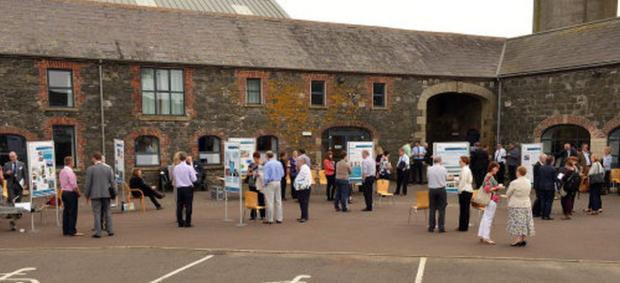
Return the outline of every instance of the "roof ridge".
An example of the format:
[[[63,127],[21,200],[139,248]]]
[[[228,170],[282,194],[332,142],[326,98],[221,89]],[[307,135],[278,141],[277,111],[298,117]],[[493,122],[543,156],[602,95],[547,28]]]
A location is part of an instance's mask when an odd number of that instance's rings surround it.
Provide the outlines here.
[[[566,26],[548,30],[536,33],[519,36],[515,37],[507,38],[506,40],[508,41],[525,38],[539,36],[552,33],[555,33],[568,30],[581,28],[581,27],[598,25],[599,24],[603,24],[608,22],[612,22],[619,21],[620,23],[620,17],[613,17],[615,18],[610,18],[598,20],[582,23]]]

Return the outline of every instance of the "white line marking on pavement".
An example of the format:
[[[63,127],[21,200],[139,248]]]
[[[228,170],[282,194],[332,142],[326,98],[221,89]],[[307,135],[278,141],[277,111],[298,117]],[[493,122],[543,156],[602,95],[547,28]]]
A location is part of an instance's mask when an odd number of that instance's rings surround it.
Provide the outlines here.
[[[7,273],[0,273],[0,281],[9,281],[14,282],[12,281],[22,282],[39,283],[39,281],[35,279],[29,278],[10,278],[18,275],[22,276],[26,275],[25,271],[34,271],[37,269],[33,267],[24,267],[26,268],[19,269],[15,271]]]
[[[150,282],[151,283],[157,283],[161,282],[166,279],[194,266],[201,263],[214,257],[213,255],[208,255],[208,256],[193,262],[180,268],[169,273],[165,275]]]
[[[308,283],[305,281],[301,281],[301,279],[309,279],[312,277],[309,275],[297,275],[293,280],[289,281],[283,281],[267,282],[264,283]]]
[[[422,283],[425,267],[427,259],[426,257],[421,257],[420,260],[416,276],[415,281],[415,283]]]

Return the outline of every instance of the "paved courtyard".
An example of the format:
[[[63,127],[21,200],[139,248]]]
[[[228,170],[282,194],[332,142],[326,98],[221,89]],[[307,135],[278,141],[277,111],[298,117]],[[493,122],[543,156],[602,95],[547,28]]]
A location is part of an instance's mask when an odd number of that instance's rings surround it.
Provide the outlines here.
[[[285,223],[280,225],[264,225],[259,222],[249,222],[247,226],[237,227],[239,213],[236,199],[229,202],[229,216],[234,222],[224,222],[224,202],[211,200],[208,193],[200,192],[195,195],[194,228],[177,228],[174,222],[173,196],[169,194],[164,201],[164,209],[156,212],[149,203],[147,212],[118,213],[114,215],[116,236],[99,239],[87,237],[62,237],[52,212],[46,214],[44,224],[35,216],[38,232],[29,232],[29,218],[22,219],[19,224],[28,230],[24,233],[6,231],[6,220],[1,221],[0,240],[3,255],[0,259],[0,273],[9,273],[24,268],[36,268],[10,278],[31,278],[43,282],[113,282],[122,280],[136,282],[446,282],[456,280],[466,282],[495,282],[499,276],[507,282],[613,282],[620,277],[620,245],[617,241],[620,230],[618,223],[620,196],[614,195],[603,196],[604,214],[597,216],[587,216],[580,212],[587,204],[587,195],[581,196],[576,205],[577,215],[572,221],[536,221],[536,236],[529,241],[527,248],[511,248],[505,229],[506,212],[505,201],[499,208],[493,233],[497,246],[479,245],[476,237],[478,212],[472,211],[472,228],[467,234],[454,231],[458,215],[456,195],[449,195],[447,234],[426,233],[424,214],[414,215],[410,225],[407,220],[414,193],[391,201],[385,200],[371,213],[360,212],[363,200],[360,193],[355,194],[351,213],[336,213],[321,192],[312,195],[309,223],[301,224],[295,222],[299,212],[295,202],[285,201]],[[92,223],[90,211],[82,199],[78,229],[89,236]],[[560,208],[557,202],[553,212],[559,213]]]

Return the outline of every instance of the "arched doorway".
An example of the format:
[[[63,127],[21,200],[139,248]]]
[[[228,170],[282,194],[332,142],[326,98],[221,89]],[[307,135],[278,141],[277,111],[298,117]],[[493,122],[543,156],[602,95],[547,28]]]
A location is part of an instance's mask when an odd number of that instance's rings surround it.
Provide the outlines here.
[[[548,154],[558,154],[563,148],[564,144],[568,143],[576,148],[580,148],[582,144],[590,144],[590,138],[591,140],[590,132],[586,129],[580,126],[569,124],[562,124],[550,127],[545,130],[542,135],[541,140],[543,144],[543,151]]]
[[[482,101],[480,98],[470,95],[455,93],[443,93],[434,96],[429,99],[427,103],[427,113],[426,136],[427,141],[430,145],[434,142],[467,141],[472,143],[480,141],[480,133],[482,106]]]
[[[620,127],[619,127],[610,132],[609,136],[608,137],[608,146],[610,147],[613,158],[612,167],[616,168],[620,167],[619,161],[620,151]]]
[[[26,144],[26,140],[23,136],[11,134],[0,134],[0,166],[9,161],[9,152],[14,151],[18,154],[18,159],[25,162],[27,161]]]
[[[347,142],[362,141],[372,141],[371,135],[369,131],[363,128],[357,127],[333,127],[324,131],[322,137],[322,146],[323,152],[331,150],[334,154],[335,159],[339,160],[342,152],[346,152]]]

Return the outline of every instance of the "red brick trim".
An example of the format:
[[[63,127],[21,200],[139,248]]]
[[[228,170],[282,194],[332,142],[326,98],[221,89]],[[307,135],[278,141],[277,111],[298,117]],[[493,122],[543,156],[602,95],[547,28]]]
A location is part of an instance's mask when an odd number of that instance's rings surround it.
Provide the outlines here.
[[[262,101],[261,105],[263,105],[269,101],[269,86],[268,81],[270,76],[270,72],[262,71],[240,70],[235,71],[235,75],[237,82],[239,94],[239,105],[246,105],[246,80],[250,78],[257,78],[261,79],[261,84],[262,90],[261,95]]]
[[[26,141],[35,141],[39,140],[39,136],[36,135],[27,130],[21,128],[9,127],[0,127],[0,135],[17,135],[25,138]]]
[[[85,100],[85,95],[82,93],[81,88],[83,81],[81,74],[81,70],[84,64],[65,61],[40,60],[36,64],[39,73],[38,76],[39,82],[38,103],[40,107],[45,108],[49,107],[48,86],[48,81],[47,74],[48,69],[53,69],[68,70],[72,71],[72,83],[74,99],[74,108],[78,108]]]
[[[580,126],[586,129],[590,134],[592,138],[605,138],[605,133],[598,128],[595,123],[586,118],[581,116],[569,115],[557,115],[548,118],[542,121],[534,130],[533,136],[536,140],[540,140],[544,131],[550,127],[558,125],[568,124]]]
[[[366,78],[366,84],[369,109],[375,109],[386,110],[384,109],[391,110],[391,100],[393,96],[393,91],[394,79],[391,77],[385,77],[374,76]],[[373,83],[384,83],[386,88],[385,107],[374,107],[373,102]]]
[[[130,67],[131,78],[132,78],[130,83],[132,90],[131,96],[133,103],[132,114],[137,117],[142,116],[142,105],[141,66],[139,65],[131,65]],[[185,112],[187,117],[195,117],[195,112],[194,107],[195,99],[193,95],[193,78],[194,68],[189,68],[161,67],[165,69],[183,69],[184,89],[184,96]],[[173,120],[179,116],[169,116]],[[166,116],[156,116],[165,119]],[[148,67],[151,68],[157,69],[157,67]]]
[[[340,127],[352,127],[359,128],[367,130],[370,134],[372,140],[380,140],[380,135],[376,128],[368,124],[357,121],[339,121],[337,122],[329,123],[320,128],[319,134],[321,135],[318,137],[322,137],[323,133],[327,130],[331,128]]]
[[[192,156],[197,157],[199,156],[199,146],[198,141],[200,137],[207,136],[212,136],[216,137],[220,139],[220,149],[221,159],[223,163],[224,143],[227,139],[226,134],[222,131],[201,130],[196,132],[191,136],[189,140],[189,144],[191,148],[191,152]]]
[[[609,135],[615,130],[615,129],[620,128],[620,116],[612,119],[605,124],[602,130],[604,134]]]
[[[318,107],[327,107],[332,104],[333,104],[333,100],[331,94],[333,94],[334,76],[325,74],[312,73],[303,75],[304,85],[304,90],[306,101],[309,106]],[[311,105],[311,81],[325,81],[325,105],[321,106],[317,105]]]
[[[131,172],[135,166],[135,140],[140,136],[153,136],[159,138],[160,154],[160,166],[163,167],[167,165],[169,160],[169,156],[168,152],[170,144],[170,141],[167,135],[163,134],[159,129],[153,128],[144,127],[135,130],[129,133],[124,139],[126,151],[125,152],[126,155],[125,162],[128,168],[131,169],[126,172]]]
[[[85,128],[79,121],[74,118],[64,117],[53,117],[46,119],[43,125],[44,137],[46,139],[52,140],[53,137],[52,132],[52,126],[73,126],[75,130],[76,138],[76,155],[73,159],[77,159],[77,167],[81,169],[85,169],[86,163],[89,159],[85,152],[86,143],[85,132]]]

